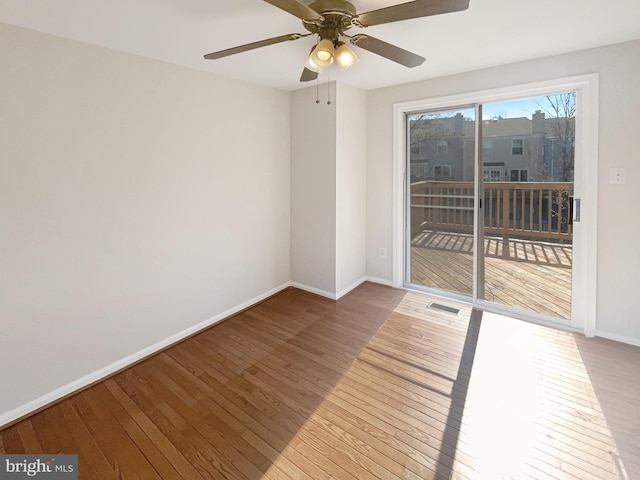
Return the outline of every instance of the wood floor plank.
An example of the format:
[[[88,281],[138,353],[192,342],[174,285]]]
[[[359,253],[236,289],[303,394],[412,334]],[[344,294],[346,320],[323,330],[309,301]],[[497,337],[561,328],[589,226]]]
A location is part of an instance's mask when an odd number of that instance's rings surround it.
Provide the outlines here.
[[[2,432],[3,448],[8,452],[19,454],[27,453],[16,427],[16,428],[10,428]]]
[[[111,394],[104,384],[98,384],[91,390],[94,395],[93,402],[101,402],[104,407],[108,409],[122,429],[128,435],[144,456],[157,472],[161,478],[179,478],[179,474],[173,465],[163,454],[144,432],[116,399]]]
[[[78,472],[82,471],[84,475],[93,477],[97,475],[96,468],[100,469],[103,465],[95,465],[88,460],[87,456],[83,454],[90,446],[81,444],[76,433],[72,429],[72,424],[66,421],[64,411],[65,407],[70,403],[66,400],[48,409],[47,413],[49,417],[48,426],[52,430],[58,441],[61,447],[60,453],[65,454],[78,454]],[[108,466],[103,471],[106,473],[103,478],[113,478],[113,470]],[[89,441],[95,444],[95,440],[92,437]]]
[[[206,393],[217,403],[222,406],[236,418],[247,425],[247,428],[251,428],[264,440],[275,448],[284,448],[291,437],[295,435],[301,424],[285,412],[278,413],[272,405],[263,401],[262,394],[254,389],[251,384],[242,378],[222,384],[215,378],[206,373],[198,378],[204,383],[199,385],[202,391]],[[212,363],[206,368],[215,370],[216,363]],[[203,355],[200,361],[206,361],[207,356]]]
[[[389,385],[386,386],[384,377],[377,376],[375,381],[367,381],[366,378],[362,378],[358,381],[367,387],[377,391],[379,395],[384,394],[391,395],[398,399],[403,405],[407,405],[418,409],[422,407],[425,413],[431,409],[424,403],[423,397],[414,397],[410,395],[411,390],[417,391],[422,390],[409,382],[405,382],[401,389],[396,390]],[[589,454],[590,463],[594,463],[596,450],[584,445],[582,451]],[[446,421],[446,408],[440,410],[439,415],[429,414],[434,418],[441,422]],[[349,373],[349,377],[353,374],[357,374],[358,370],[352,369]],[[561,430],[561,427],[555,423],[553,431]],[[360,367],[366,368],[367,364],[359,364]],[[402,382],[402,379],[395,378],[396,382]],[[555,448],[561,449],[563,445],[559,445]],[[577,437],[573,436],[571,440],[575,441]],[[387,376],[391,379],[395,379],[393,376]],[[423,407],[427,407],[426,411]]]
[[[57,421],[55,417],[55,409],[50,408],[35,414],[30,418],[40,444],[46,453],[55,454],[61,454],[68,450],[69,446],[61,445],[54,432],[54,427]],[[11,449],[9,453],[21,453]]]
[[[184,411],[188,417],[200,422],[203,427],[210,427],[201,431],[211,443],[225,440],[227,444],[226,453],[238,468],[250,478],[259,473],[268,470],[270,463],[268,459],[250,445],[239,435],[246,427],[238,422],[235,418],[223,409],[218,408],[214,402],[209,402],[205,396],[198,396],[193,384],[182,381],[182,377],[175,375],[173,368],[175,366],[165,354],[158,358],[166,365],[171,365],[171,369],[163,368],[161,377],[154,373],[154,378],[161,380],[170,392],[183,402],[189,409]]]
[[[61,402],[58,406],[64,422],[68,425],[72,435],[78,448],[74,453],[78,454],[79,470],[79,474],[84,478],[103,478],[106,480],[116,479],[117,477],[114,470],[97,444],[93,436],[81,419],[78,413],[73,407],[69,400]],[[88,475],[87,471],[94,472]]]
[[[279,478],[285,478],[298,479],[305,478],[305,473],[289,460],[286,455],[281,455],[273,446],[266,442],[252,430],[247,429],[242,434],[242,438],[252,445],[257,451],[259,451],[272,462],[272,468],[276,468],[281,477]]]
[[[437,440],[433,439],[419,432],[415,432],[410,428],[397,422],[392,418],[366,408],[366,404],[359,404],[357,400],[348,396],[334,395],[330,402],[340,408],[342,413],[351,412],[358,419],[354,422],[374,425],[382,430],[391,433],[388,439],[392,444],[394,449],[409,457],[419,465],[413,472],[421,472],[427,476],[435,477],[440,444]]]
[[[640,478],[640,419],[636,413],[640,398],[640,348],[601,339],[587,339],[579,335],[489,314],[482,318],[469,307],[446,299],[365,283],[337,302],[291,288],[11,427],[0,430],[0,453],[78,453],[81,480],[127,478],[191,480],[343,479],[474,480],[481,478],[596,480]],[[539,283],[572,260],[566,252],[513,244],[511,274]],[[466,288],[459,276],[469,265],[450,263],[440,256],[441,279],[458,288]],[[493,280],[506,296],[517,293],[504,269]],[[543,303],[558,304],[557,296],[524,299],[537,308]],[[435,302],[460,310],[457,314],[429,308]],[[464,244],[439,243],[439,248],[466,248]],[[546,264],[535,273],[529,268],[534,262]],[[494,256],[501,246],[490,244]],[[422,274],[431,274],[424,264]]]
[[[145,386],[145,379],[129,371],[125,371],[114,378],[118,385],[149,417],[192,465],[201,477],[208,480],[214,480],[218,478],[227,478],[234,473],[225,468],[223,459],[218,458],[212,448],[204,442],[184,419],[178,414],[160,397],[154,395],[152,391]]]
[[[225,440],[221,433],[224,429],[222,423],[213,418],[204,418],[204,416],[198,416],[192,408],[193,404],[185,401],[186,396],[173,388],[169,377],[157,375],[157,370],[148,364],[144,365],[138,371],[139,375],[143,376],[150,396],[163,398],[162,410],[166,411],[182,430],[187,430],[191,433],[193,441],[202,446],[203,451],[207,452],[217,463],[217,467],[222,471],[240,478],[254,478],[260,475],[260,471],[245,458],[240,453],[235,447]]]
[[[398,441],[388,429],[383,429],[378,425],[364,421],[350,412],[343,409],[333,402],[325,402],[320,408],[319,412],[329,421],[351,434],[362,442],[376,451],[373,455],[376,461],[400,478],[411,479],[421,479],[434,478],[434,471],[426,467],[414,458],[408,446]]]
[[[27,419],[26,421],[19,423],[16,427],[17,432],[19,436],[24,447],[25,453],[36,454],[44,453],[41,445],[33,428],[31,421]]]
[[[120,405],[131,417],[145,434],[171,463],[178,473],[180,478],[198,480],[203,478],[193,467],[169,439],[164,435],[153,421],[120,387],[113,379],[107,379],[104,384],[105,386]]]
[[[75,396],[70,400],[73,406],[79,413],[83,421],[91,433],[96,443],[102,451],[118,477],[133,477],[138,476],[153,479],[161,478],[156,470],[126,433],[122,429],[110,412],[100,403],[96,397],[94,389],[88,389],[80,396]]]

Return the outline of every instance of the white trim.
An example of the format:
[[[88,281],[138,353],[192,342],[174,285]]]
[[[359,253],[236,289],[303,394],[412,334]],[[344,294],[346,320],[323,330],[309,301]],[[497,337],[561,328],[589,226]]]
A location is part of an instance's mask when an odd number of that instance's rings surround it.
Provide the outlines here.
[[[326,291],[313,287],[295,282],[291,282],[289,286],[311,293],[333,300],[338,300],[349,293],[356,288],[366,281],[372,281],[377,283],[381,283],[375,280],[371,280],[370,277],[363,277],[352,284],[346,287],[339,292],[333,293]],[[383,283],[383,284],[391,286],[390,283]]]
[[[412,288],[407,287],[406,289],[426,295],[430,297],[458,303],[466,306],[473,307],[472,297],[445,291],[435,289],[426,287],[422,287],[418,285],[412,285]]]
[[[442,108],[468,107],[476,103],[485,103],[498,101],[523,99],[548,94],[553,91],[562,92],[574,91],[582,86],[590,84],[597,86],[598,74],[594,73],[539,82],[511,86],[446,96],[442,97],[430,98],[394,104],[394,113],[402,113],[400,114],[419,112],[425,110],[436,110]],[[402,137],[400,142],[405,142]]]
[[[503,316],[557,329],[578,333],[584,333],[581,329],[574,326],[567,320],[548,315],[528,312],[528,311],[479,299],[476,299],[473,306],[489,313],[495,313]]]
[[[576,162],[574,176],[581,181],[575,183],[576,187],[584,190],[574,190],[574,197],[581,199],[582,214],[580,223],[574,223],[574,239],[577,231],[581,249],[574,249],[573,257],[572,292],[582,292],[582,297],[572,299],[572,325],[583,329],[586,337],[595,336],[597,308],[597,276],[598,170],[599,106],[599,78],[597,74],[583,76],[579,88],[575,88],[577,93],[576,108],[579,113],[576,117],[576,158],[580,158],[581,162]]]
[[[392,286],[398,288],[404,287],[404,267],[405,215],[404,200],[406,175],[405,171],[406,159],[406,126],[405,115],[408,111],[402,106],[405,104],[395,104],[393,107],[393,149],[392,186],[392,250],[391,254],[392,266]]]
[[[287,282],[206,320],[184,330],[98,370],[54,390],[12,410],[0,415],[0,428],[39,409],[47,406],[94,383],[102,380],[117,372],[126,368],[145,358],[154,354],[227,318],[258,303],[263,300],[291,286],[291,282]]]
[[[356,288],[366,281],[366,277],[362,277],[362,278],[358,280],[349,286],[344,288],[336,294],[336,300],[338,300],[349,293]]]
[[[481,192],[480,186],[484,187],[484,182],[480,180],[481,171],[484,161],[484,152],[483,147],[480,143],[483,138],[482,104],[476,103],[474,107],[475,128],[474,129],[474,149],[475,155],[473,185],[473,246],[484,244],[484,238],[485,234],[483,229],[479,228],[481,218],[484,219],[484,206],[480,207],[480,199],[484,199],[484,190]],[[479,260],[480,255],[483,255],[483,250],[473,247],[472,284],[472,299],[476,299],[480,295],[479,290],[479,283],[473,279],[485,278],[484,267]]]
[[[597,258],[597,225],[598,119],[599,74],[588,74],[532,83],[399,103],[393,105],[393,181],[392,254],[393,286],[402,288],[404,271],[404,240],[405,228],[403,195],[405,178],[404,171],[406,161],[405,114],[429,110],[462,108],[474,104],[533,97],[553,93],[577,91],[577,108],[581,110],[576,121],[576,143],[576,158],[581,159],[576,164],[576,186],[582,190],[575,193],[576,198],[582,198],[582,216],[580,224],[574,224],[574,234],[578,248],[574,249],[573,292],[571,319],[571,328],[583,331],[586,336],[593,336],[596,330]]]
[[[614,341],[638,347],[640,347],[640,339],[638,338],[624,336],[612,333],[605,332],[597,330],[594,331],[595,336]]]
[[[369,276],[365,276],[365,281],[367,281],[378,284],[391,287],[394,287],[393,281],[376,277]]]
[[[337,298],[336,294],[309,286],[291,281],[290,286],[318,295],[328,298],[332,300],[336,300]]]

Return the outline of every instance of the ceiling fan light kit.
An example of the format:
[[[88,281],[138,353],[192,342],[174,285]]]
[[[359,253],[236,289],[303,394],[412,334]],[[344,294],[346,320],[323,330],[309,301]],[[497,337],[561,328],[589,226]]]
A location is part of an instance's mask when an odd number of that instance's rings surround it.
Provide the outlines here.
[[[310,54],[307,59],[304,65],[305,69],[315,73],[318,74],[322,72],[323,68],[314,62],[312,54]]]
[[[329,67],[333,63],[335,51],[333,43],[330,39],[324,37],[317,45],[313,51],[311,55],[312,61],[317,65],[321,67]]]
[[[336,63],[341,71],[345,70],[359,61],[359,59],[355,53],[344,42],[340,42],[334,53]]]
[[[316,35],[320,39],[306,60],[300,81],[304,82],[317,79],[321,71],[335,62],[342,72],[359,61],[357,56],[342,39],[349,39],[351,44],[410,68],[417,67],[425,61],[424,57],[365,34],[347,35],[345,32],[354,27],[361,28],[404,20],[467,10],[470,0],[416,0],[359,14],[353,4],[344,0],[317,0],[308,5],[299,0],[263,0],[301,19],[304,27],[310,34],[288,34],[211,53],[204,56],[205,59],[216,59],[266,46]]]

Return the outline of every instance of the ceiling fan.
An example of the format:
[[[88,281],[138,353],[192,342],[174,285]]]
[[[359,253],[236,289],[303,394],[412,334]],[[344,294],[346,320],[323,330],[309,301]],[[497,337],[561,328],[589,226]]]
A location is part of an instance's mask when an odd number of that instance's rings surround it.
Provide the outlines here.
[[[358,57],[346,44],[344,39],[348,39],[352,44],[410,68],[421,65],[425,58],[396,46],[365,34],[348,35],[344,33],[353,27],[360,28],[411,19],[465,10],[469,5],[469,0],[416,0],[359,14],[354,5],[345,0],[317,0],[308,5],[299,0],[263,0],[301,19],[304,27],[310,33],[304,34],[292,33],[211,53],[204,56],[205,59],[217,59],[258,48],[314,35],[319,37],[306,61],[300,81],[304,82],[316,79],[321,71],[335,62],[342,71],[358,61]]]

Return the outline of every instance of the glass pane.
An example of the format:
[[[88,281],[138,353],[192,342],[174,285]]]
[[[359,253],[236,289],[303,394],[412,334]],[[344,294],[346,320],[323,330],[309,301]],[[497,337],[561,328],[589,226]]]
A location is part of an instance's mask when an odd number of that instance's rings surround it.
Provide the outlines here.
[[[461,294],[469,296],[473,295],[474,213],[475,130],[475,109],[462,109],[409,115],[407,120],[409,163],[409,195],[410,209],[409,227],[410,246],[407,250],[407,283]]]
[[[507,102],[483,104],[483,145],[491,144],[491,159],[483,158],[484,167],[503,168],[508,174],[505,182],[484,182],[484,193],[484,288],[478,288],[479,296],[497,303],[566,319],[570,319],[571,293],[572,251],[571,199],[573,194],[575,130],[575,92]]]

